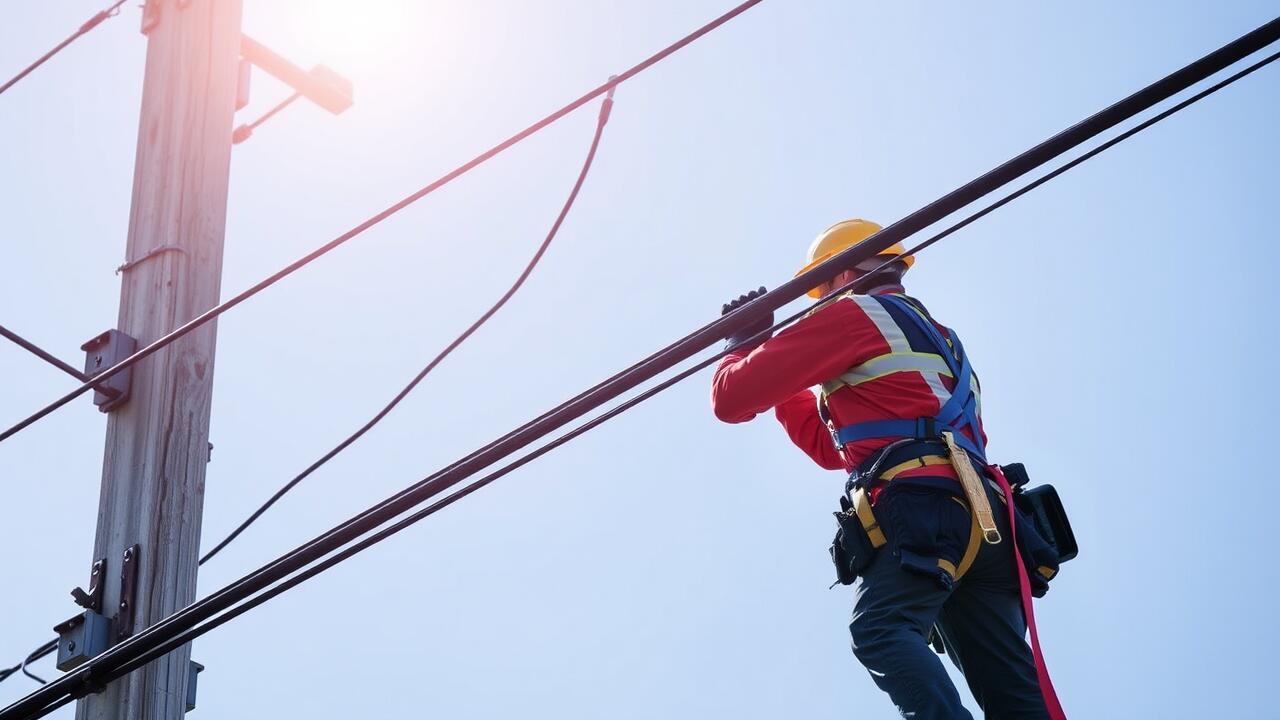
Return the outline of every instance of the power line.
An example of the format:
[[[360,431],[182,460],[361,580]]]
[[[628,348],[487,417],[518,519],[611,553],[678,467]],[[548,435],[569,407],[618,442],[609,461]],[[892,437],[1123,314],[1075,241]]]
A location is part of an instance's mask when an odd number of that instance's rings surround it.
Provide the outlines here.
[[[429,184],[421,188],[232,298],[208,310],[146,346],[94,377],[99,381],[107,379],[133,365],[215,318],[372,227],[556,121],[590,101],[607,93],[613,88],[626,81],[731,20],[763,0],[747,0],[717,18],[614,77]],[[84,383],[0,434],[2,442],[92,388],[92,384]]]
[[[4,337],[43,360],[47,363],[82,382],[92,382],[91,377],[17,334],[3,326],[0,326],[0,336]]]
[[[498,300],[464,331],[433,358],[393,399],[365,424],[284,485],[227,536],[200,559],[201,566],[235,539],[269,508],[300,482],[348,447],[384,418],[394,408],[446,357],[507,303],[525,282],[546,252],[572,207],[590,170],[613,105],[611,88],[602,103],[593,138],[583,164],[571,191],[542,243],[514,282]]]
[[[58,640],[54,639],[34,649],[19,663],[9,668],[0,669],[0,682],[6,679],[10,676],[20,671],[31,677],[35,677],[25,670],[26,665],[44,657],[57,649]],[[34,678],[43,683],[46,682],[38,678]]]
[[[813,288],[987,194],[1280,38],[1279,18],[1061,132],[993,170],[899,220],[857,246],[841,252],[818,267],[801,274],[753,301],[705,326],[549,412],[253,572],[137,634],[79,668],[0,712],[0,719],[40,716],[77,694],[90,691],[184,643],[270,597],[277,582],[281,593],[311,576],[425,516],[430,507],[344,549],[340,548],[491,464],[514,453],[735,332],[749,326]],[[715,361],[713,357],[515,461],[512,468],[588,429]],[[339,553],[313,567],[306,567],[336,549]],[[436,504],[453,502],[450,495]]]
[[[26,658],[25,658],[21,665],[21,672],[28,677],[43,685],[47,684],[47,681],[31,672],[27,668],[27,664],[31,662],[35,653],[34,652]]]
[[[0,95],[20,81],[33,71],[73,42],[92,30],[105,20],[118,14],[120,6],[124,4],[125,0],[119,0],[96,14],[83,24],[73,33],[1,86],[0,87]]]

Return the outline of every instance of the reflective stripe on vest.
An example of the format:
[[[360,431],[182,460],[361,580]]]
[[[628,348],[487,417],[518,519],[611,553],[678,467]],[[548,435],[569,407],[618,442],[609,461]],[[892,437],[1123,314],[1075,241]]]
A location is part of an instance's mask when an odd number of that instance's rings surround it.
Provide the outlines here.
[[[871,320],[890,349],[889,353],[873,358],[850,369],[838,377],[822,383],[821,404],[825,403],[825,397],[843,387],[853,387],[898,372],[919,372],[941,407],[949,400],[951,394],[942,380],[942,376],[955,378],[946,359],[932,350],[932,343],[923,338],[917,338],[914,348],[903,329],[880,302],[871,296],[847,294],[837,300],[855,302],[866,317]],[[973,392],[978,396],[976,378]],[[981,405],[977,396],[979,413]]]
[[[823,389],[828,395],[843,386],[853,387],[898,372],[919,372],[925,375],[926,382],[930,381],[929,375],[943,375],[947,377],[954,377],[943,357],[937,354],[913,352],[902,352],[885,354],[867,361],[855,367],[838,377],[823,384]],[[943,403],[950,394],[944,386],[940,389],[944,396],[939,398]],[[937,396],[939,388],[930,385]]]
[[[875,437],[928,437],[945,430],[951,430],[957,442],[978,459],[984,459],[979,422],[980,400],[977,383],[958,337],[952,331],[947,337],[937,329],[924,311],[903,296],[869,296],[847,295],[841,298],[854,301],[879,330],[892,351],[856,366],[823,386],[822,403],[826,403],[826,396],[844,386],[852,386],[897,372],[920,372],[941,405],[937,418],[891,419],[864,422],[832,430],[838,449],[848,443]],[[943,374],[955,379],[955,397],[940,381]],[[958,430],[967,425],[978,442],[971,441]]]

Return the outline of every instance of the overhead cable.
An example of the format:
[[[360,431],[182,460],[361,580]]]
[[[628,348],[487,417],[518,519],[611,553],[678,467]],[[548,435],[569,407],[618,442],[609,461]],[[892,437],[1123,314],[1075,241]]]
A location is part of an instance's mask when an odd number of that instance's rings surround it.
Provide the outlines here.
[[[247,575],[134,635],[77,669],[0,711],[0,720],[41,715],[79,695],[91,691],[217,625],[221,614],[239,603],[256,604],[265,601],[259,593],[278,582],[291,587],[301,581],[309,569],[293,578],[289,576],[447,489],[481,469],[516,452],[737,331],[745,329],[808,291],[993,191],[1280,38],[1280,19],[1276,19],[1088,118],[892,224],[864,241],[712,322],[553,410]],[[359,551],[353,546],[338,552],[344,557]],[[363,546],[375,541],[371,537],[359,542]],[[667,382],[692,374],[688,370]]]
[[[36,648],[26,655],[22,661],[9,668],[0,669],[0,683],[10,676],[20,671],[37,680],[43,683],[46,682],[32,675],[26,669],[26,665],[44,657],[57,649],[58,640],[54,639]]]
[[[621,73],[460,166],[395,203],[230,299],[206,311],[135,352],[95,377],[100,382],[121,372],[215,318],[422,198],[447,184],[596,98],[604,95],[614,88],[731,20],[763,0],[748,0]],[[93,384],[85,383],[0,433],[0,443],[92,388]]]
[[[285,484],[228,535],[198,561],[201,566],[235,539],[269,508],[300,482],[340,453],[382,420],[395,407],[442,361],[500,309],[523,285],[548,249],[572,207],[591,167],[613,104],[611,88],[603,101],[588,152],[573,187],[545,238],[514,282],[497,301],[456,338],[442,350],[370,420]]]
[[[83,382],[92,382],[91,377],[36,345],[3,326],[0,326],[0,335],[11,341],[61,371]]]
[[[125,0],[118,0],[110,6],[100,11],[84,23],[73,33],[5,83],[0,86],[0,95],[6,91],[48,60],[79,38],[92,30],[107,19],[118,14],[120,6],[124,4]]]

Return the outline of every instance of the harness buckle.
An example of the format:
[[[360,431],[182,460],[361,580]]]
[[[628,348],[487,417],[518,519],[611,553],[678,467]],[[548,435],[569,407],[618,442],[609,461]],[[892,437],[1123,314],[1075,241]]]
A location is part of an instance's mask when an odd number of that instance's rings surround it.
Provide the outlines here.
[[[935,418],[931,417],[919,417],[916,422],[916,439],[928,439],[938,437],[936,426]]]

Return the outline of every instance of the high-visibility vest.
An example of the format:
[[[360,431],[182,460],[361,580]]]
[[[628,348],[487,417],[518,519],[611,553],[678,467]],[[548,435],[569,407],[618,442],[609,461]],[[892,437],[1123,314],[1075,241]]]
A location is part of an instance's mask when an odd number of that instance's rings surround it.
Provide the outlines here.
[[[985,449],[979,419],[979,389],[960,339],[954,331],[947,329],[949,339],[941,333],[923,308],[904,296],[887,294],[868,296],[880,303],[908,341],[909,349],[890,352],[863,362],[823,385],[823,405],[828,394],[846,386],[853,387],[894,373],[907,372],[942,375],[956,379],[953,388],[935,416],[912,419],[888,419],[863,422],[831,429],[837,448],[853,442],[875,438],[902,438],[939,439],[943,431],[951,431],[957,443],[981,462],[985,463]],[[971,430],[973,441],[960,430],[967,427]]]

